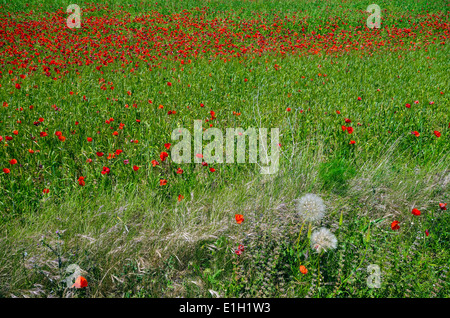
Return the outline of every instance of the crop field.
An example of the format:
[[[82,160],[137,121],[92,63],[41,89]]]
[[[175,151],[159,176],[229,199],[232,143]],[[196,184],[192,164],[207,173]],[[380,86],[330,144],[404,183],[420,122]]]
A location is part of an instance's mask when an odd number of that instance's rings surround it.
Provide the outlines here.
[[[163,298],[268,298],[441,298],[450,296],[450,205],[450,34],[450,2],[446,0],[219,0],[103,1],[96,3],[71,0],[0,0],[0,239],[0,298]]]

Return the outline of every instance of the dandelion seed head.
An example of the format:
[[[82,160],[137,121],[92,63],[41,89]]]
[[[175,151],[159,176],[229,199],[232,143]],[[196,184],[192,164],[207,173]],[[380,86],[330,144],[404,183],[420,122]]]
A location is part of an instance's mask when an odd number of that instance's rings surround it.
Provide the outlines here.
[[[329,230],[326,228],[321,228],[313,232],[311,236],[311,247],[318,253],[322,252],[323,251],[325,252],[331,249],[335,249],[337,246],[337,239],[335,235]]]
[[[314,222],[322,219],[325,214],[326,207],[323,200],[317,195],[308,193],[300,198],[297,204],[297,210],[299,214],[305,221],[310,222]]]

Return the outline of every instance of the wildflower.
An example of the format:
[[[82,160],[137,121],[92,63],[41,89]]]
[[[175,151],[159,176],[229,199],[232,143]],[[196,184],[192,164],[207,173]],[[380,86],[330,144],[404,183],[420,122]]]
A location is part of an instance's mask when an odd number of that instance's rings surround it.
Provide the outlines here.
[[[4,168],[3,171],[5,174],[9,174],[10,173],[10,169],[6,168]]]
[[[242,253],[242,251],[238,249],[234,252],[238,255],[241,255]]]
[[[165,179],[161,179],[160,182],[160,186],[163,186],[167,184],[167,180]]]
[[[441,210],[447,210],[446,205],[447,207],[447,203],[439,203],[439,206]]]
[[[425,232],[426,236],[429,236],[429,231],[428,228]]]
[[[88,282],[87,281],[84,277],[80,276],[74,281],[76,282],[72,285],[72,289],[74,287],[78,289],[81,288],[87,287],[88,286]]]
[[[407,108],[411,108],[411,104],[408,103],[404,106]]]
[[[416,135],[414,136],[419,137],[420,135],[421,134],[417,131],[412,131],[411,134]]]
[[[184,170],[183,170],[179,167],[176,172],[178,174],[182,174]]]
[[[10,164],[12,165],[17,164],[17,160],[16,159],[12,159],[11,161],[10,159]]]
[[[90,142],[94,141],[93,140],[93,138],[89,137],[87,137],[87,141]]]
[[[101,172],[103,175],[108,174],[110,173],[110,169],[107,167],[103,167],[102,171]]]
[[[300,272],[305,275],[305,274],[309,273],[308,272],[307,268],[303,265],[302,264],[299,268]]]
[[[237,223],[240,224],[244,221],[244,218],[242,214],[235,214],[235,218]]]
[[[84,179],[85,177],[84,176],[80,176],[78,180],[79,185],[81,186],[85,186],[85,182]]]
[[[168,157],[168,153],[166,152],[161,152],[160,154],[160,158],[162,162],[166,160],[165,159]]]
[[[215,172],[216,171],[215,168],[210,168],[210,170],[209,168],[210,172]]]
[[[178,201],[182,201],[184,198],[184,196],[180,194],[178,197]]]
[[[168,150],[170,149],[171,144],[169,143],[165,143],[164,147]]]
[[[400,221],[394,220],[391,224],[391,228],[392,230],[396,230],[400,229],[399,222]]]
[[[134,171],[138,171],[139,169],[139,167],[135,165],[134,164],[133,169]]]
[[[335,235],[329,230],[325,228],[320,228],[320,229],[312,233],[311,238],[311,245],[316,251],[318,253],[325,251],[325,252],[331,249],[335,249],[337,246],[337,239]]]
[[[48,194],[49,193],[49,189],[45,188],[44,187],[43,192],[44,194]]]
[[[157,160],[152,160],[151,162],[153,167],[156,167],[154,166],[159,165],[159,162],[155,161]]]
[[[301,197],[297,204],[297,210],[299,214],[304,220],[308,222],[312,222],[320,220],[324,216],[326,207],[322,199],[318,196],[314,194],[310,194],[308,193]]]
[[[434,131],[435,136],[439,138],[440,136],[441,138],[441,133],[438,131]]]
[[[416,216],[419,216],[421,213],[421,211],[415,208],[412,210],[412,214]]]

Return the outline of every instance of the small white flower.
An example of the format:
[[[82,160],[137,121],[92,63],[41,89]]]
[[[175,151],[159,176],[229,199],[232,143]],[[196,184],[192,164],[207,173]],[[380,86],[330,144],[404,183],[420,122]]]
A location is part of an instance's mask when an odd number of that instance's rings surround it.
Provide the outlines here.
[[[313,232],[311,236],[311,247],[316,250],[317,253],[321,253],[319,252],[323,251],[325,252],[331,249],[335,249],[337,246],[337,239],[335,235],[329,230],[326,228],[321,228]]]
[[[322,219],[325,214],[326,207],[323,200],[317,195],[308,193],[300,198],[297,204],[297,210],[299,214],[305,221],[310,222],[314,222]]]

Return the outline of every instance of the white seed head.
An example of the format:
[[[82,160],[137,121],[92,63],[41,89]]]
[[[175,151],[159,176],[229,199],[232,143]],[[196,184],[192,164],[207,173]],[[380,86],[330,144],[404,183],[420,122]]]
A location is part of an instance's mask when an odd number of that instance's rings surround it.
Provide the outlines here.
[[[313,232],[311,236],[311,247],[318,253],[319,253],[323,251],[325,252],[331,249],[335,249],[337,246],[337,238],[332,232],[326,228],[323,227]]]
[[[326,207],[323,200],[317,195],[308,193],[300,198],[297,204],[297,209],[299,214],[305,221],[310,222],[314,222],[322,219],[325,214]]]

